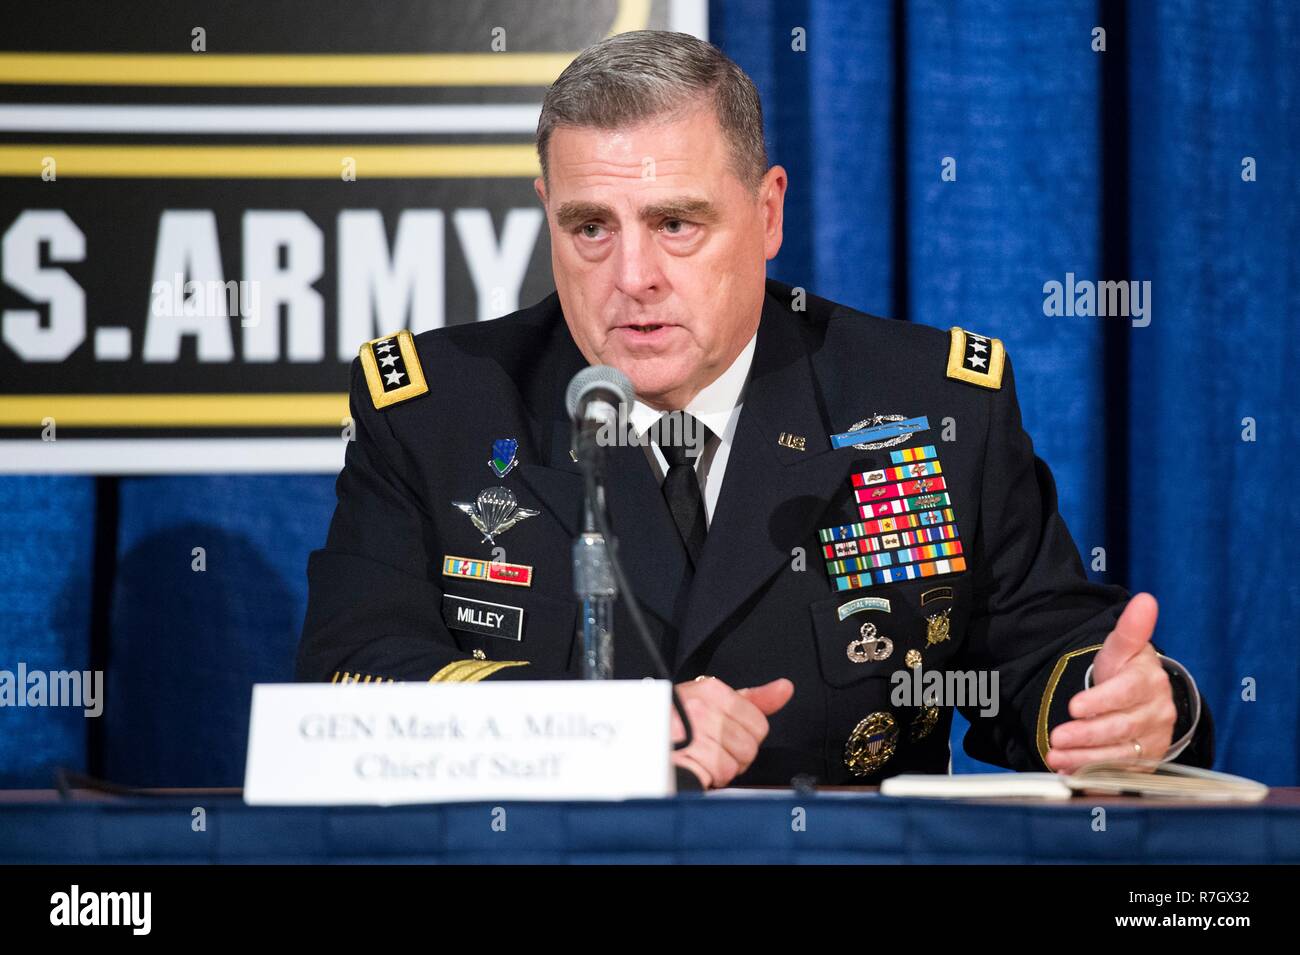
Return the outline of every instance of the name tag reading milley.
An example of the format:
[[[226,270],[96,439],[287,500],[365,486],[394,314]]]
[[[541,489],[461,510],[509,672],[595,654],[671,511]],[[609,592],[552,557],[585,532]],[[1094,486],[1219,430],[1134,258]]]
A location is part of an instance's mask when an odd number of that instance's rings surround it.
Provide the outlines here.
[[[523,609],[519,607],[463,597],[451,594],[444,594],[442,608],[443,618],[448,628],[484,635],[504,638],[518,641],[522,641]]]

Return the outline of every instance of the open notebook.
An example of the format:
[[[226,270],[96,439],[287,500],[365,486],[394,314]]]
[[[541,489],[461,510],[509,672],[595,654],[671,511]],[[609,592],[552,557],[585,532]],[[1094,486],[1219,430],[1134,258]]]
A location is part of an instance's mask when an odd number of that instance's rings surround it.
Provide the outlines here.
[[[1128,760],[1091,764],[1070,775],[1043,772],[941,775],[935,774],[904,774],[884,780],[880,788],[881,795],[903,797],[932,797],[956,799],[1013,798],[1066,799],[1077,793],[1085,792],[1205,801],[1261,801],[1268,794],[1268,786],[1246,778],[1177,764]],[[1140,771],[1143,766],[1153,768],[1152,772]]]

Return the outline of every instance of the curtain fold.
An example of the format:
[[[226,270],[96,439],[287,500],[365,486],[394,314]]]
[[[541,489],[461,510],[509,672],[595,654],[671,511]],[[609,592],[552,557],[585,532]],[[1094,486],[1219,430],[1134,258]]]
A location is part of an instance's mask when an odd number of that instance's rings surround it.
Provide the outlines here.
[[[1162,599],[1159,632],[1193,670],[1215,713],[1219,739],[1217,766],[1276,784],[1295,785],[1300,771],[1296,739],[1300,718],[1300,643],[1294,631],[1300,583],[1286,568],[1300,512],[1284,470],[1300,439],[1295,373],[1300,363],[1300,204],[1294,162],[1299,152],[1300,10],[1285,1],[1245,5],[1177,2],[1130,6],[1131,275],[1153,283],[1153,321],[1132,334],[1130,514],[1133,581]],[[1255,160],[1255,181],[1243,180],[1246,158]]]
[[[19,476],[0,479],[0,637],[0,667],[17,677],[19,672],[85,670],[90,666],[96,487],[95,478],[58,476]],[[0,787],[52,787],[54,768],[86,769],[88,722],[81,707],[32,707],[0,706]]]

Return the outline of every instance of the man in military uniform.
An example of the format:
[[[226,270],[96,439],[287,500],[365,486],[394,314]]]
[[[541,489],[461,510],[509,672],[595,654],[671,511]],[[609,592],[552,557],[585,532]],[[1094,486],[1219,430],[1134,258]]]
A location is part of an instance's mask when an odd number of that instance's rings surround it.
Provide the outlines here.
[[[673,758],[706,786],[788,783],[799,774],[827,784],[868,783],[902,772],[946,772],[953,705],[972,721],[963,745],[975,758],[1017,769],[1070,771],[1092,760],[1136,757],[1210,765],[1213,726],[1189,673],[1154,649],[1155,599],[1090,582],[1057,507],[1053,480],[1021,426],[1011,360],[998,339],[871,317],[764,278],[781,244],[785,170],[767,165],[758,96],[747,75],[711,45],[680,34],[644,32],[614,36],[581,53],[548,91],[538,128],[538,195],[547,213],[557,293],[498,320],[366,342],[353,368],[351,398],[356,430],[337,486],[339,501],[325,548],[310,557],[310,600],[297,666],[299,679],[320,681],[576,679],[580,671],[569,545],[582,526],[583,485],[563,396],[570,377],[589,364],[611,364],[628,375],[638,392],[629,431],[648,440],[606,448],[609,521],[631,583],[692,720],[695,741]],[[923,675],[974,674],[996,691],[990,699],[898,696]],[[615,614],[615,677],[642,678],[655,672],[620,600]],[[656,427],[670,411],[685,428]],[[704,438],[687,448],[682,432]]]

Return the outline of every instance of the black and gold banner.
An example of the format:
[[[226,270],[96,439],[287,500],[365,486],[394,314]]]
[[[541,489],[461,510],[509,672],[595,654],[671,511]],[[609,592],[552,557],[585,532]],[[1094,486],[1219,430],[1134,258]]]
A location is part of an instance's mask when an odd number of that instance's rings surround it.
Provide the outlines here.
[[[90,4],[53,1],[24,9],[7,24],[0,64],[0,471],[334,470],[341,462],[347,422],[347,368],[363,341],[396,331],[489,319],[541,298],[552,289],[545,222],[531,182],[538,172],[532,141],[543,91],[579,49],[613,32],[668,27],[702,35],[706,22],[703,0],[575,0],[571,2],[410,0],[365,3],[307,0],[228,4],[185,2]]]

